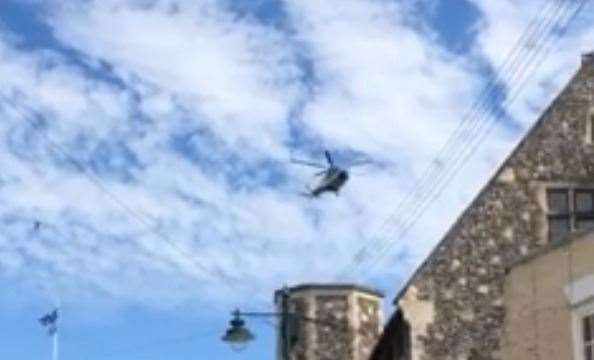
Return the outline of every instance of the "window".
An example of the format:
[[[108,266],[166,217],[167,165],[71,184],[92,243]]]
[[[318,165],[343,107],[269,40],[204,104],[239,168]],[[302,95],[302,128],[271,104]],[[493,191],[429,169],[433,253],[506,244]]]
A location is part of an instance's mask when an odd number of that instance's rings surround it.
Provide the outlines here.
[[[594,190],[575,190],[575,212],[576,216],[575,221],[575,228],[578,230],[587,230],[594,229]]]
[[[554,190],[549,190],[547,194],[548,215],[549,235],[549,242],[557,242],[563,239],[571,230],[571,215],[569,201],[569,189],[556,189]]]
[[[584,360],[594,360],[594,314],[590,315],[582,318],[582,336],[583,342]]]
[[[576,189],[567,188],[563,189],[554,189],[548,190],[547,195],[548,218],[549,238],[549,242],[557,242],[563,240],[571,231],[580,230],[594,230],[594,189]]]

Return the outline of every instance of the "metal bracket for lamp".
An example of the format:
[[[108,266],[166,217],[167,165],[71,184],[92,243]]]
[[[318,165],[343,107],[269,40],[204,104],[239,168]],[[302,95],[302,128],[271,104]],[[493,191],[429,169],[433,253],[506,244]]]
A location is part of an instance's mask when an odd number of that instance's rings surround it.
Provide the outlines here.
[[[298,339],[296,330],[298,326],[298,321],[305,321],[328,326],[336,326],[337,324],[331,322],[314,319],[298,314],[289,311],[289,290],[285,287],[282,292],[281,312],[242,312],[238,309],[232,312],[232,319],[230,322],[230,327],[222,337],[223,341],[229,343],[233,350],[240,351],[246,348],[247,344],[255,338],[252,332],[245,326],[245,322],[241,317],[273,317],[281,319],[281,336],[282,341],[281,345],[282,355],[282,359],[289,360],[290,349],[294,346]]]

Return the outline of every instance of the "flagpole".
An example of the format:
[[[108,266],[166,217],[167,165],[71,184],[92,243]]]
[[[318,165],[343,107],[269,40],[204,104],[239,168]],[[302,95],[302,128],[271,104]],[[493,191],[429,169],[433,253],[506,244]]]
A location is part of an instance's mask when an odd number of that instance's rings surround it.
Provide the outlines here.
[[[58,341],[58,331],[56,331],[53,335],[53,343],[52,356],[52,360],[58,360],[58,348],[59,344]]]
[[[56,321],[55,326],[56,330],[53,335],[53,343],[52,356],[52,360],[59,360],[59,334],[60,326],[59,328],[60,317],[62,316],[61,311],[62,311],[61,306],[61,300],[59,295],[56,300],[56,308],[59,314],[59,315],[56,319]]]

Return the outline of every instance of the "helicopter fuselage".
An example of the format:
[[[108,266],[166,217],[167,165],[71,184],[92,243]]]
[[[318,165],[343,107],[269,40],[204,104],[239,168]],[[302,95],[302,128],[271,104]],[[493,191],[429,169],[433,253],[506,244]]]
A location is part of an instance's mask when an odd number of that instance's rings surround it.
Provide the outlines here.
[[[321,178],[314,187],[306,186],[307,192],[302,194],[303,196],[310,197],[317,197],[326,192],[332,192],[338,195],[341,189],[349,179],[349,173],[347,169],[336,165],[329,151],[325,149],[324,153],[327,163],[327,165],[306,160],[295,159],[291,159],[292,162],[298,164],[316,168],[323,169],[314,175]],[[350,163],[349,168],[362,165],[369,163],[369,161],[364,161],[356,164]]]
[[[349,175],[347,171],[341,168],[336,167],[332,167],[325,172],[322,179],[319,184],[310,191],[311,196],[316,197],[326,192],[333,192],[337,195],[341,189],[349,179]]]

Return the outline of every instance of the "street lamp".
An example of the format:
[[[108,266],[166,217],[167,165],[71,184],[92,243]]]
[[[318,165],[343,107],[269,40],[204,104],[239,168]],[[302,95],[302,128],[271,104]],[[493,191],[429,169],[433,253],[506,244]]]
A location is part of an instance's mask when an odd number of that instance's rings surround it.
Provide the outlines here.
[[[281,359],[286,360],[290,360],[290,352],[292,347],[296,344],[297,340],[299,322],[304,321],[332,327],[340,331],[345,331],[340,324],[335,323],[331,321],[325,321],[314,319],[289,311],[289,289],[285,286],[281,292],[281,312],[242,312],[238,309],[233,312],[233,318],[230,322],[230,327],[222,338],[223,341],[229,343],[233,349],[239,351],[245,349],[248,342],[254,339],[254,335],[245,327],[245,321],[240,317],[276,317],[281,319]]]
[[[239,310],[233,311],[233,318],[230,322],[230,327],[222,338],[223,341],[229,343],[232,349],[236,351],[240,351],[246,348],[248,342],[254,339],[254,335],[245,327],[245,321],[241,319],[241,314]]]
[[[233,318],[230,322],[230,327],[222,338],[223,341],[229,343],[234,350],[242,350],[246,347],[248,342],[254,339],[254,335],[245,327],[245,322],[241,318],[242,316],[247,317],[280,317],[281,321],[282,339],[282,360],[289,360],[290,347],[294,342],[295,338],[290,335],[296,333],[292,327],[296,324],[295,319],[300,318],[297,315],[289,312],[289,290],[286,286],[282,291],[281,312],[243,312],[236,310],[232,313]]]

